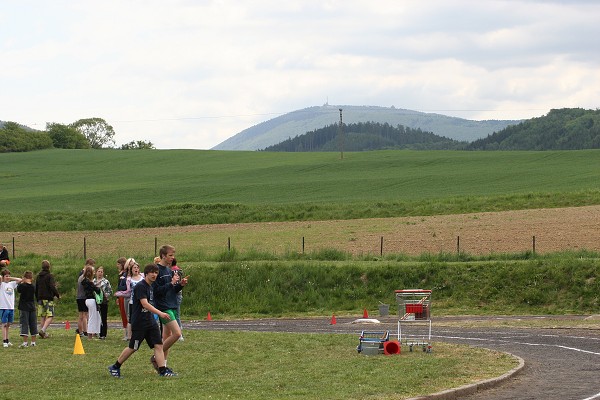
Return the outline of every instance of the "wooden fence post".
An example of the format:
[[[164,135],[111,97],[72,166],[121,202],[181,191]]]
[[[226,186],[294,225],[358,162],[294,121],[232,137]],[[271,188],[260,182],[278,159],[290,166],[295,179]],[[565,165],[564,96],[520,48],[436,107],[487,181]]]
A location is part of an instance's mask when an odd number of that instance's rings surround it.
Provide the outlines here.
[[[384,240],[383,236],[381,236],[380,241],[380,256],[384,255],[383,254],[383,244]]]
[[[228,252],[232,251],[231,250],[231,240],[229,236],[228,238]]]
[[[84,235],[83,250],[84,260],[87,260],[87,251],[86,246],[87,246],[86,242],[86,238]]]
[[[457,254],[460,254],[460,236],[457,236]]]
[[[302,254],[306,253],[305,252],[305,238],[303,235],[302,240]]]
[[[534,256],[536,252],[536,238],[534,234],[532,241],[532,246]]]
[[[12,240],[12,258],[15,259],[15,239],[13,235]]]

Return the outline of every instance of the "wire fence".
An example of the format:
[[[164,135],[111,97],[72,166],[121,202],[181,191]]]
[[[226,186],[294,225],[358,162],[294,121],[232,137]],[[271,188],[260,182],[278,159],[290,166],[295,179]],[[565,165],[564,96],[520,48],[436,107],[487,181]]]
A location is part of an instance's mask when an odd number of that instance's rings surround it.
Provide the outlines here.
[[[283,256],[290,253],[308,254],[325,250],[333,250],[346,253],[356,257],[373,256],[402,255],[417,256],[425,254],[467,254],[481,256],[495,254],[511,254],[527,252],[541,254],[565,251],[581,251],[600,252],[600,241],[598,236],[534,235],[501,235],[487,236],[479,234],[475,235],[434,235],[418,237],[414,235],[379,235],[372,233],[361,235],[330,237],[322,237],[314,234],[300,237],[281,237],[257,234],[246,236],[238,234],[234,236],[214,235],[206,234],[201,236],[170,233],[162,236],[152,236],[128,233],[106,232],[95,232],[89,235],[62,233],[20,233],[4,243],[13,259],[29,254],[34,254],[46,257],[68,257],[78,259],[106,256],[114,257],[143,254],[151,258],[158,254],[159,247],[167,243],[175,246],[178,252],[198,254],[208,258],[227,252],[235,251],[241,253],[251,252]]]

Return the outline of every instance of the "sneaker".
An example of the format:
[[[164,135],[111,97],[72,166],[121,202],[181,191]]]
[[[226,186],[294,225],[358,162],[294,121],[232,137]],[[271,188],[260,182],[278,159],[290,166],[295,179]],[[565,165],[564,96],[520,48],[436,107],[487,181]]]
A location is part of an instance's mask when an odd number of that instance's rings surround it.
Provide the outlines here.
[[[23,343],[20,345],[19,344],[19,348],[27,348],[29,346],[27,342]]]
[[[167,367],[163,373],[159,373],[159,376],[166,377],[175,377],[178,375],[174,371]]]
[[[181,337],[177,340],[179,341],[183,341],[182,342],[184,341],[184,337],[183,336],[179,336]]]
[[[34,342],[32,342],[30,346],[32,347],[36,347],[38,345]]]
[[[108,369],[108,370],[112,377],[119,378],[121,378],[120,369],[121,368],[116,368],[113,363],[113,365],[109,366]]]
[[[130,339],[126,337],[122,337],[124,338],[121,340],[126,341],[128,341],[126,342],[130,341]]]
[[[150,361],[153,367],[156,371],[157,372],[159,372],[159,367],[157,363],[154,355],[150,357]]]
[[[38,333],[41,338],[44,339],[48,338],[50,336],[45,332],[40,330],[39,333]]]
[[[6,342],[5,344],[7,345],[4,347],[9,347],[14,345],[10,342]]]
[[[8,348],[9,346],[9,344],[5,342],[3,342],[3,346],[4,348]]]

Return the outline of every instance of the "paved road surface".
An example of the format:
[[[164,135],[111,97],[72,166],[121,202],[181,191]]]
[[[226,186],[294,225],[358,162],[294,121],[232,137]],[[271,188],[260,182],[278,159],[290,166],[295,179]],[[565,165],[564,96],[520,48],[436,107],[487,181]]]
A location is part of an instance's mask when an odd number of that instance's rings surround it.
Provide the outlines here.
[[[489,400],[526,399],[561,400],[585,400],[600,399],[600,330],[586,329],[548,329],[483,327],[471,328],[460,327],[474,324],[460,323],[463,318],[451,317],[441,317],[437,319],[440,325],[436,327],[436,320],[433,320],[432,338],[435,347],[435,341],[473,345],[512,353],[525,360],[525,367],[521,373],[507,380],[496,387],[462,398],[470,400],[484,399]],[[221,330],[229,331],[236,330],[286,332],[335,333],[359,333],[364,329],[369,329],[365,325],[353,323],[354,319],[338,318],[335,325],[330,324],[330,319],[312,318],[308,319],[271,319],[191,322],[185,326],[192,329]],[[376,329],[395,331],[397,326],[394,318],[381,319]],[[564,317],[578,320],[584,317]],[[473,319],[487,319],[484,317],[476,317]],[[525,317],[507,317],[523,319]],[[526,317],[533,319],[541,317]]]

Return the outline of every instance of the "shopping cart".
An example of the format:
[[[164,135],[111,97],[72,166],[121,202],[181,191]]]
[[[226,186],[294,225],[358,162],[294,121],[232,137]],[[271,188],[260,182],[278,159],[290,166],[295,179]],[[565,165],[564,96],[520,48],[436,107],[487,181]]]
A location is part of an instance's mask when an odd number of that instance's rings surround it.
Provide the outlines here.
[[[421,347],[424,352],[431,352],[431,290],[415,289],[395,290],[398,307],[398,342],[402,345],[406,345],[412,352],[414,347]]]

